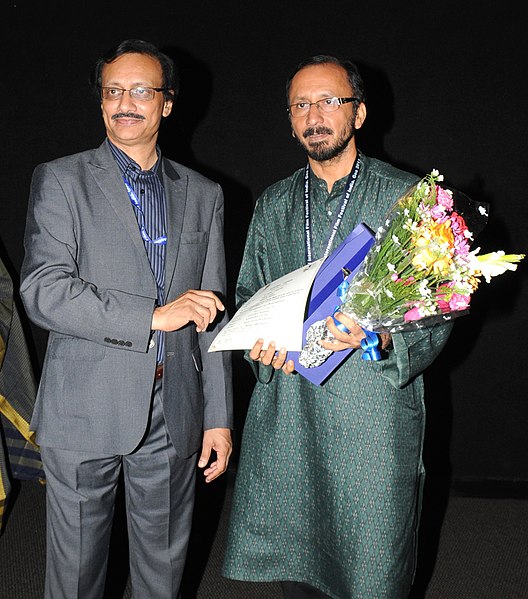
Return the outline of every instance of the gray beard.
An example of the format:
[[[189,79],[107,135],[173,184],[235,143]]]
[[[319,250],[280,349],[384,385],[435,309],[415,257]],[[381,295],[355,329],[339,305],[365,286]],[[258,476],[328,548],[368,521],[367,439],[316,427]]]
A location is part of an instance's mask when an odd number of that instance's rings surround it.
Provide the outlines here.
[[[354,136],[354,132],[351,135],[341,139],[333,146],[329,146],[322,142],[310,146],[305,148],[309,157],[318,162],[324,162],[333,160],[341,155],[347,147],[350,141]]]
[[[309,146],[305,138],[304,142],[297,140],[310,158],[318,162],[324,162],[332,160],[340,156],[346,148],[355,135],[356,130],[353,123],[350,123],[350,129],[345,132],[343,136],[336,141],[334,145],[329,145],[325,142],[319,142]]]

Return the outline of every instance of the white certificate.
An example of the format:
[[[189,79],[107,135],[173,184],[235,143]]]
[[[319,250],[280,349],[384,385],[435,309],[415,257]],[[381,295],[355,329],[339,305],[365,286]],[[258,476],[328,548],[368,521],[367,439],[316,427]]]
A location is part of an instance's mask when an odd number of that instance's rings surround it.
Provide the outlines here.
[[[268,284],[259,290],[238,310],[230,321],[218,334],[209,348],[209,352],[240,349],[251,349],[259,338],[264,339],[264,349],[271,342],[275,342],[277,349],[284,347],[289,351],[301,351],[303,342],[303,327],[306,305],[311,287],[323,260],[322,258],[281,277]]]

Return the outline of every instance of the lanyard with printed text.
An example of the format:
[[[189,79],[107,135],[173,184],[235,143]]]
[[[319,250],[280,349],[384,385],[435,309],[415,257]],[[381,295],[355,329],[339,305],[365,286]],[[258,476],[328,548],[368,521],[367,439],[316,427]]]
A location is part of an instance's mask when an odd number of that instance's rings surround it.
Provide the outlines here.
[[[326,248],[323,256],[324,260],[328,257],[336,235],[355,184],[359,173],[361,162],[360,157],[357,156],[352,169],[348,177],[341,201],[341,205],[332,226]],[[313,260],[312,233],[310,201],[310,168],[308,163],[305,168],[304,189],[304,205],[305,227],[305,251],[306,263],[310,264]]]
[[[167,241],[167,236],[163,235],[154,239],[151,238],[146,229],[144,221],[145,219],[144,213],[138,198],[133,189],[125,177],[123,175],[123,180],[125,185],[131,202],[133,206],[137,209],[141,216],[141,223],[138,218],[138,223],[142,238],[146,242],[152,243],[156,245],[166,245]]]

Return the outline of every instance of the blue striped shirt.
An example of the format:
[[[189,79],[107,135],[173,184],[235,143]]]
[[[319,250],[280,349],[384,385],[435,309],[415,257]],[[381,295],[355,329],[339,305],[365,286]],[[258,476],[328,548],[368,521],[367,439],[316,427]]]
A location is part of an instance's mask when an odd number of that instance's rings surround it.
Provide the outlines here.
[[[161,160],[159,148],[157,148],[158,159],[151,170],[143,171],[138,164],[108,140],[111,149],[123,177],[133,190],[141,206],[141,211],[133,206],[131,201],[131,208],[135,213],[139,229],[143,225],[148,235],[153,240],[166,235],[166,199],[161,177],[158,175]],[[165,265],[165,245],[152,243],[143,239],[146,251],[157,285],[157,305],[164,305]],[[163,363],[164,347],[164,333],[157,330],[157,363]]]

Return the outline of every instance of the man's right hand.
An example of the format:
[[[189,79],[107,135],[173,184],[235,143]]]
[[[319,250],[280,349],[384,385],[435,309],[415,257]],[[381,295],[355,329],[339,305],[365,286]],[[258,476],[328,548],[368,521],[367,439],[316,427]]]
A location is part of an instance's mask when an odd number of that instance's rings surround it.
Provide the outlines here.
[[[215,320],[218,311],[224,311],[225,307],[220,300],[212,291],[204,290],[188,290],[173,301],[168,304],[155,308],[152,319],[152,330],[171,331],[178,330],[190,322],[195,322],[197,332],[203,332]]]

